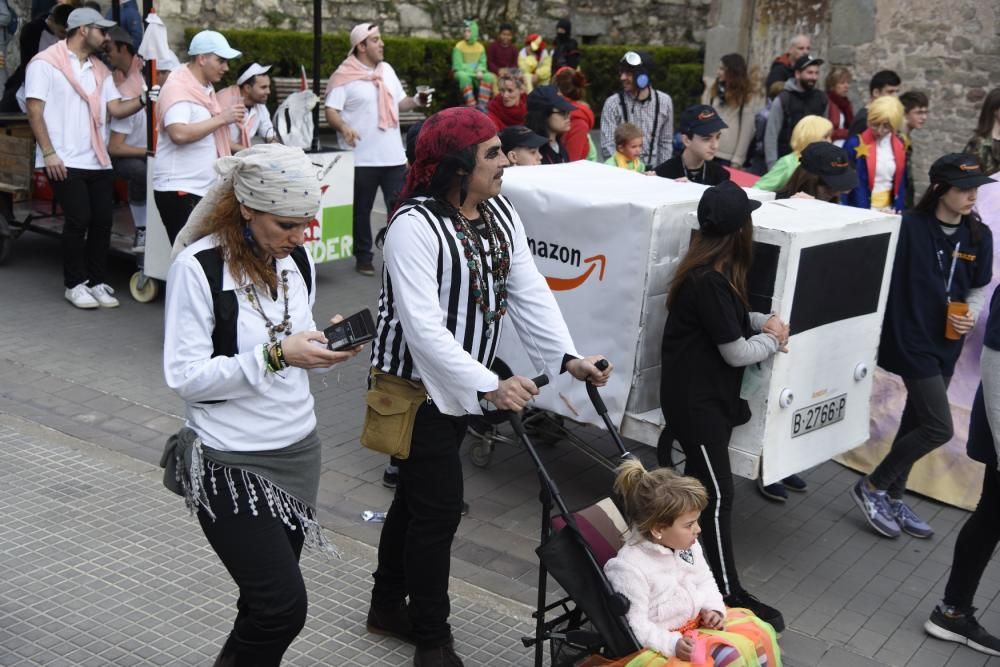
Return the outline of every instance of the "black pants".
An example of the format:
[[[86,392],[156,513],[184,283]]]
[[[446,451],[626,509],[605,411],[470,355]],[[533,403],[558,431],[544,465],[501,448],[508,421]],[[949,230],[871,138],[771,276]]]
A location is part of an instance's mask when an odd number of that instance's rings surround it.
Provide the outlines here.
[[[460,521],[463,492],[463,479],[459,448],[466,430],[467,418],[442,415],[433,404],[423,404],[417,415],[409,459],[398,460],[399,476],[394,498],[381,531],[371,604],[378,607],[397,607],[409,596],[409,612],[417,644],[427,647],[442,645],[450,640],[448,584],[452,542]]]
[[[370,262],[373,257],[373,241],[370,218],[378,187],[382,188],[387,214],[391,214],[404,183],[405,165],[389,167],[355,167],[354,179],[353,230],[354,255],[358,261]]]
[[[91,170],[67,168],[67,176],[64,180],[51,182],[56,201],[62,208],[64,219],[62,236],[64,284],[68,289],[88,281],[91,287],[106,282],[107,258],[110,246],[112,219],[113,174],[111,170]]]
[[[131,157],[112,158],[114,172],[117,176],[126,180],[128,184],[128,198],[130,204],[145,204],[147,197],[147,163],[145,158]]]
[[[154,191],[154,200],[167,233],[170,243],[173,244],[177,236],[186,223],[191,213],[203,197],[189,193],[182,193],[175,191]]]
[[[1000,512],[1000,475],[995,466],[988,464],[986,467],[981,497],[975,510],[963,526],[956,541],[952,567],[945,591],[944,603],[964,610],[972,606],[974,596],[982,576],[1000,539],[1000,521],[996,520]]]
[[[952,438],[953,426],[947,391],[952,376],[938,376],[918,380],[903,379],[908,394],[899,428],[889,452],[870,475],[869,480],[877,489],[886,490],[891,498],[901,499],[905,492],[908,476],[915,462]]]
[[[264,500],[263,491],[257,488],[260,499],[257,516],[251,515],[246,506],[247,491],[241,474],[233,474],[232,478],[241,501],[240,512],[233,514],[233,498],[220,470],[215,472],[219,494],[209,496],[216,516],[214,522],[201,508],[198,517],[206,537],[239,588],[236,619],[222,652],[237,667],[276,667],[280,665],[282,656],[304,626],[307,612],[307,595],[298,562],[304,539],[301,526],[292,531],[278,518],[273,517]],[[211,492],[210,473],[206,473],[206,488]]]
[[[693,439],[678,437],[685,454],[685,474],[699,480],[706,488],[709,500],[700,517],[701,535],[704,552],[720,591],[725,597],[742,591],[735,564],[732,540],[731,518],[735,492],[728,450],[731,428],[719,428],[720,433],[708,442],[695,443]]]

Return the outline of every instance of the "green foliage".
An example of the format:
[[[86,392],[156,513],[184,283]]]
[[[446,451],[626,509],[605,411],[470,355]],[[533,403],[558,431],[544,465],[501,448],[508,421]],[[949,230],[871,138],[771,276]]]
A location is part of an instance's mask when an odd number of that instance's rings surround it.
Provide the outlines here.
[[[702,66],[697,50],[685,47],[675,47],[584,45],[581,49],[581,67],[589,80],[588,100],[598,115],[605,99],[619,89],[617,66],[622,54],[629,49],[640,49],[652,55],[656,64],[653,74],[653,86],[669,93],[673,99],[676,117],[682,109],[698,101],[702,91]],[[434,98],[436,109],[460,104],[460,95],[451,73],[451,53],[456,40],[385,36],[385,55],[401,79],[406,82],[410,93],[417,83],[433,86],[437,91]],[[252,60],[274,66],[274,76],[298,76],[303,64],[309,73],[312,64],[313,41],[311,33],[285,30],[259,29],[255,30],[227,30],[223,31],[232,46],[244,53],[243,58],[231,61],[227,84],[235,80],[235,73],[241,64]],[[324,82],[346,56],[349,48],[349,36],[345,33],[325,33],[322,37],[320,76]],[[185,32],[186,40],[190,38],[200,29],[188,28]]]

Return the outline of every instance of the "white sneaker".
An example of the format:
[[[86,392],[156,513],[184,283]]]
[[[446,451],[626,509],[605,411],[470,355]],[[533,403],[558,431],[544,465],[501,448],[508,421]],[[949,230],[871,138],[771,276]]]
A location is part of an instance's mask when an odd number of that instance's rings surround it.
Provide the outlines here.
[[[88,288],[90,294],[102,307],[111,308],[117,307],[120,305],[118,300],[112,296],[114,290],[104,283]]]
[[[65,293],[65,298],[75,306],[82,309],[91,309],[100,307],[98,303],[84,282],[72,288],[66,288]]]

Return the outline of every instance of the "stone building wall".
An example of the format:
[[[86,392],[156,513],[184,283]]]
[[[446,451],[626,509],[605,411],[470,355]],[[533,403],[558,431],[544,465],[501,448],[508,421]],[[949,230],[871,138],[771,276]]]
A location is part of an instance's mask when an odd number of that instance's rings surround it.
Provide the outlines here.
[[[926,187],[928,167],[943,153],[961,151],[974,129],[982,101],[990,89],[1000,87],[1000,2],[972,0],[760,0],[713,0],[706,37],[705,76],[713,77],[721,55],[735,51],[747,56],[749,65],[759,67],[765,74],[772,58],[784,51],[789,38],[800,31],[813,35],[813,53],[827,61],[820,74],[824,77],[831,64],[848,66],[854,74],[851,97],[857,110],[868,100],[867,82],[877,70],[894,69],[903,80],[902,90],[923,90],[930,98],[930,115],[924,130],[913,134],[915,148],[914,171],[918,194]]]
[[[699,46],[703,41],[710,0],[620,0],[616,2],[597,0],[411,0],[407,2],[340,0],[323,0],[324,31],[346,31],[354,24],[366,21],[378,21],[388,33],[422,37],[459,36],[462,18],[479,17],[484,26],[494,25],[504,19],[515,24],[519,35],[540,31],[548,40],[554,36],[555,21],[568,16],[573,22],[575,35],[597,43],[639,43]],[[312,25],[312,0],[159,0],[158,11],[169,27],[200,26],[242,28],[276,27],[308,31]]]

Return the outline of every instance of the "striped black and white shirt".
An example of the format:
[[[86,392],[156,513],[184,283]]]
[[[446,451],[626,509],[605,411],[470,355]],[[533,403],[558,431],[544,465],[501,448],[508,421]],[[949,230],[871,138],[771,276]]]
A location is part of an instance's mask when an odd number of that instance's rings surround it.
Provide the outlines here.
[[[409,379],[421,380],[441,413],[458,415],[482,413],[476,392],[490,392],[498,387],[498,377],[490,370],[502,328],[512,324],[536,369],[554,376],[559,373],[566,354],[579,356],[549,286],[534,264],[521,221],[508,199],[499,195],[486,202],[501,231],[510,244],[510,272],[507,279],[508,311],[488,336],[483,313],[471,296],[470,268],[451,218],[433,212],[421,197],[405,202],[395,214],[385,237],[383,278],[371,364],[382,371]],[[488,238],[481,239],[482,290],[489,310],[498,310]]]
[[[631,122],[643,131],[643,144],[641,157],[649,169],[653,169],[672,157],[673,149],[673,109],[671,96],[664,92],[650,89],[652,94],[646,100],[641,100],[631,94],[615,93],[606,98],[602,111],[600,132],[602,152],[606,158],[614,155],[616,149],[614,139],[614,134],[617,127],[626,122]],[[623,111],[623,99],[625,107]]]

